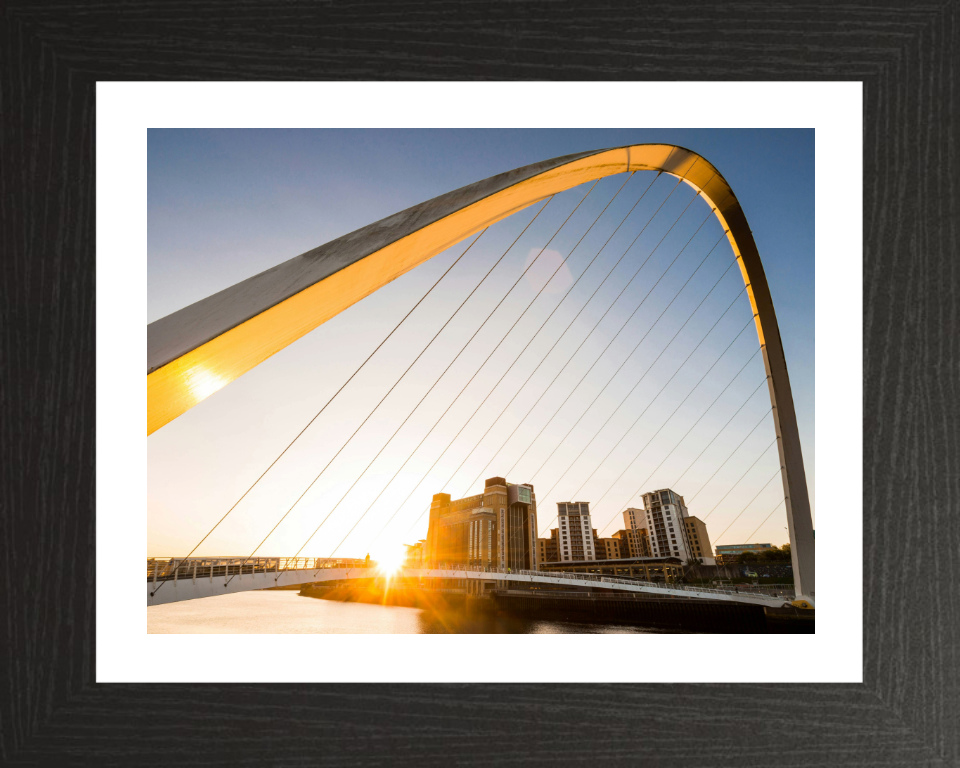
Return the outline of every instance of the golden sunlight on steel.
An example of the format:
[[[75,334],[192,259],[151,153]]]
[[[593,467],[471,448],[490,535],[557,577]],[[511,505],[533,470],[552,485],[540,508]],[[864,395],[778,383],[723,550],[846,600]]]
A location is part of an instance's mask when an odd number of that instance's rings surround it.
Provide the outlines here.
[[[740,208],[729,187],[713,166],[695,153],[675,146],[652,144],[599,151],[519,181],[506,188],[468,204],[433,223],[420,228],[358,260],[148,373],[148,435],[307,333],[400,276],[457,243],[491,225],[553,195],[579,185],[625,171],[662,171],[682,178],[701,193],[718,215],[738,256],[737,235],[726,223],[725,215]]]
[[[206,368],[198,367],[187,371],[185,375],[187,380],[187,385],[191,393],[198,402],[202,400],[217,391],[228,383],[227,380],[217,375]]]

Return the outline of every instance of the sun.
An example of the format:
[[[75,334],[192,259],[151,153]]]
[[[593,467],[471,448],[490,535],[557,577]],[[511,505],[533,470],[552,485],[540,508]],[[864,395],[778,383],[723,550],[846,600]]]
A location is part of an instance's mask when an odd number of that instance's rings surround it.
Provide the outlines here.
[[[400,571],[404,564],[406,557],[405,547],[399,543],[385,548],[376,558],[377,565],[377,569],[384,574],[394,574]]]

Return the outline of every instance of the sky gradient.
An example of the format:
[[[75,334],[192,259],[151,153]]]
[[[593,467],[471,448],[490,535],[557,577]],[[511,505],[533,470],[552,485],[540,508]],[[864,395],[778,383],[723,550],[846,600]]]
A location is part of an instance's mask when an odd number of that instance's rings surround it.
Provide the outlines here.
[[[456,265],[273,470],[196,552],[211,555],[248,555],[329,461],[329,467],[256,554],[360,557],[424,537],[430,496],[442,490],[457,498],[481,491],[484,476],[505,475],[510,482],[532,482],[537,492],[541,535],[546,535],[558,500],[591,501],[594,526],[607,535],[621,527],[620,511],[640,502],[636,493],[667,486],[685,496],[690,513],[705,519],[713,543],[737,544],[756,530],[751,540],[783,544],[787,539],[776,453],[768,396],[749,305],[728,244],[706,205],[672,177],[642,173],[610,177],[556,196],[538,216],[538,204],[490,228],[460,260],[472,237],[413,270],[307,335],[148,438],[148,556],[186,555],[449,267]],[[812,130],[657,130],[150,130],[148,138],[148,323],[309,249],[429,198],[518,166],[577,151],[648,142],[678,143],[703,155],[725,176],[741,202],[763,259],[780,326],[797,411],[810,497],[814,507],[814,136]],[[440,329],[444,329],[391,392],[391,387]],[[389,390],[385,400],[351,441],[347,440]]]

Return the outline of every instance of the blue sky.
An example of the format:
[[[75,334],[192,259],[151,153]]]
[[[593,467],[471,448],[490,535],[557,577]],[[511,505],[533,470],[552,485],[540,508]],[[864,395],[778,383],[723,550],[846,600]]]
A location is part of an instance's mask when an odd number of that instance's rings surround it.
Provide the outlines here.
[[[622,509],[639,501],[631,492],[649,476],[650,488],[671,485],[762,379],[755,332],[737,333],[751,317],[725,243],[710,252],[720,232],[704,206],[696,200],[633,280],[628,281],[693,196],[668,178],[639,173],[613,198],[626,176],[602,179],[490,321],[482,322],[587,191],[584,187],[558,195],[353,440],[258,553],[290,556],[343,498],[302,554],[352,556],[425,536],[426,518],[416,522],[434,492],[477,493],[484,477],[505,473],[512,482],[534,482],[544,529],[568,493],[594,503],[594,525],[609,536]],[[572,152],[644,142],[675,143],[700,153],[716,166],[735,190],[757,240],[776,307],[795,398],[811,497],[814,489],[814,136],[812,130],[656,130],[150,130],[148,140],[148,323],[318,245],[436,195],[519,166]],[[148,438],[149,555],[183,555],[203,535],[463,251],[464,242],[405,275],[314,331]],[[362,421],[398,376],[533,217],[536,206],[491,228],[330,408],[200,550],[199,554],[247,555]],[[675,490],[686,497],[691,514],[705,517],[713,543],[737,543],[756,529],[783,496],[778,480],[763,488],[777,465],[775,452],[761,453],[774,434],[764,422],[711,480],[705,481],[770,407],[764,390],[754,397]],[[386,441],[476,329],[477,335],[390,444]],[[782,506],[752,538],[779,544],[787,540]],[[606,248],[600,248],[649,184],[650,188]],[[665,205],[630,251],[626,247],[664,199]],[[573,247],[611,198],[610,206],[579,246]],[[733,301],[734,305],[699,347],[694,346]],[[708,406],[743,365],[747,366],[709,411]],[[365,474],[360,474],[382,446],[383,454]],[[555,281],[537,293],[556,266]],[[704,296],[702,308],[682,325]]]

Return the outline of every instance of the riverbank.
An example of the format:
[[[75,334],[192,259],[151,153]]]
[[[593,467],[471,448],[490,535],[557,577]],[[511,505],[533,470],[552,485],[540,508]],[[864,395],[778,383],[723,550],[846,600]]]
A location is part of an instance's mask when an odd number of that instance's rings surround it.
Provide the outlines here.
[[[487,614],[514,621],[537,620],[608,626],[640,627],[662,631],[752,634],[759,633],[813,633],[815,629],[814,612],[793,608],[771,609],[745,604],[639,597],[627,595],[506,590],[482,597],[468,595],[459,590],[436,590],[407,587],[384,589],[377,583],[362,585],[304,585],[300,592],[302,596],[338,602],[351,602],[415,608],[448,616],[461,613],[465,622]]]

